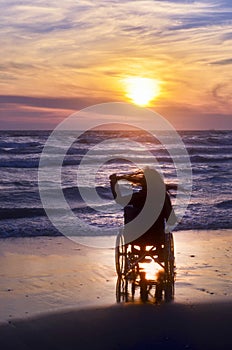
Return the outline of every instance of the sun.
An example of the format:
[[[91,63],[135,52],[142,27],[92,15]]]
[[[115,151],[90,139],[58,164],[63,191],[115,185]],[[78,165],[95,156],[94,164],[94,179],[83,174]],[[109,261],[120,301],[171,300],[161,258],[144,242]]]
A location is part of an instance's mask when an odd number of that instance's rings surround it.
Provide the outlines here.
[[[160,93],[160,82],[157,80],[148,78],[140,77],[130,77],[123,80],[125,87],[126,92],[126,96],[136,104],[140,106],[148,106],[150,102],[156,98]]]

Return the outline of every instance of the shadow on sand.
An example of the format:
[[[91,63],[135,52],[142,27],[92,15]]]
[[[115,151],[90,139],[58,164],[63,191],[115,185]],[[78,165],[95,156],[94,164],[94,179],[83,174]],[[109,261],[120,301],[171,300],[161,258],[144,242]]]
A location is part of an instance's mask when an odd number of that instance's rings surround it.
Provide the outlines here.
[[[89,349],[109,350],[114,349],[127,349],[131,350],[148,349],[223,349],[231,348],[232,342],[231,332],[232,316],[232,303],[198,304],[194,305],[170,304],[155,305],[147,304],[134,304],[126,303],[107,307],[58,312],[24,320],[14,320],[0,326],[0,348],[6,350],[18,349],[23,350],[34,349],[64,350],[78,349],[82,350]]]

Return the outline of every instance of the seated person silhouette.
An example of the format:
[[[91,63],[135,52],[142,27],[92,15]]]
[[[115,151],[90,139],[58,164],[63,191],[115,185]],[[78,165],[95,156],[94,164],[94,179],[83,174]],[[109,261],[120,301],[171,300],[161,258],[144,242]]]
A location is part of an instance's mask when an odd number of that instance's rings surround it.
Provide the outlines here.
[[[159,259],[163,261],[163,247],[165,240],[165,231],[167,220],[169,225],[174,225],[176,222],[176,217],[171,202],[170,197],[168,193],[169,185],[165,186],[162,178],[156,170],[149,168],[133,173],[119,176],[115,174],[110,175],[110,180],[111,188],[115,201],[119,204],[124,207],[124,221],[126,225],[138,217],[141,212],[140,220],[134,224],[133,228],[129,230],[130,243],[134,245],[139,245],[142,251],[144,251],[147,245],[155,245]],[[123,196],[121,194],[118,182],[120,180],[127,180],[138,189],[131,194],[133,195]],[[133,231],[138,231],[138,226],[141,233],[133,235]]]

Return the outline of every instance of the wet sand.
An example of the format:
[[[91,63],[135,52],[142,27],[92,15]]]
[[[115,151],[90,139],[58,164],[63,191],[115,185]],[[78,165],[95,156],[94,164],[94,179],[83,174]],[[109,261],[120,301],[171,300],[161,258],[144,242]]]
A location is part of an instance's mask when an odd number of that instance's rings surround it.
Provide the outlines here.
[[[116,305],[115,296],[116,273],[114,267],[114,249],[96,249],[77,244],[64,237],[52,237],[5,239],[0,241],[0,264],[1,268],[0,291],[0,303],[1,307],[0,318],[0,345],[2,349],[77,349],[153,349],[156,345],[157,349],[185,349],[212,349],[229,347],[232,343],[230,333],[232,297],[231,278],[231,264],[232,238],[230,230],[220,231],[196,231],[178,232],[174,234],[176,263],[177,269],[175,298],[174,303],[158,305],[133,303]]]

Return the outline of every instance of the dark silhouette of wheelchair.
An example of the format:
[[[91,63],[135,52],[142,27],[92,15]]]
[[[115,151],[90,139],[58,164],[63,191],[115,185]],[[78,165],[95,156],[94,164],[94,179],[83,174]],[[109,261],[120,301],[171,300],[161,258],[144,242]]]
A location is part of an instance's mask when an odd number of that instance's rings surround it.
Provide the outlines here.
[[[126,243],[126,234],[123,229],[117,236],[116,240],[115,257],[116,270],[118,275],[116,287],[116,298],[117,302],[127,302],[134,301],[139,291],[141,301],[144,302],[152,301],[159,303],[163,301],[168,302],[172,301],[174,297],[175,269],[174,244],[172,233],[165,233],[162,244],[157,244],[154,233],[153,238],[144,242],[143,240],[137,239],[129,243]]]

